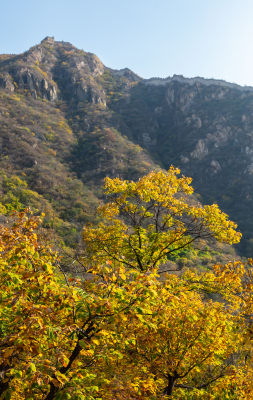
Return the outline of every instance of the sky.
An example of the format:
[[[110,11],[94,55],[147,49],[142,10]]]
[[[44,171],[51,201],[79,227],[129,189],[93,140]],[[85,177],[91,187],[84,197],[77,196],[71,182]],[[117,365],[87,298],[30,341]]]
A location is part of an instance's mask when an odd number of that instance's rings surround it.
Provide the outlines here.
[[[240,84],[253,86],[253,0],[42,0],[0,0],[1,21],[0,26],[0,53],[20,53],[39,43],[45,36],[54,36],[55,40],[71,42],[76,47],[96,54],[106,66],[116,69],[128,67],[143,78],[171,76],[177,74],[187,77],[201,76],[207,78],[222,79]]]

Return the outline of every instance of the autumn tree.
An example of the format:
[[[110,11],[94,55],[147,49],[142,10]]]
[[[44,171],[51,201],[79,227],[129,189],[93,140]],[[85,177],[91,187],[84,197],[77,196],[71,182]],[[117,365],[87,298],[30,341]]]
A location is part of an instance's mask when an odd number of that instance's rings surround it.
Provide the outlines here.
[[[123,265],[115,267],[110,261],[102,268],[96,265],[90,273],[89,279],[82,280],[72,277],[67,277],[59,268],[59,257],[48,247],[44,245],[37,232],[40,218],[26,213],[18,213],[10,220],[9,225],[0,226],[0,277],[1,287],[0,310],[0,396],[4,399],[26,400],[31,399],[50,399],[70,398],[78,400],[97,398],[97,392],[107,379],[106,360],[117,353],[118,343],[123,338],[115,332],[115,327],[127,318],[130,309],[136,310],[145,297],[145,293],[154,278],[134,271],[126,271]],[[107,345],[113,343],[113,347]]]
[[[52,400],[57,399],[148,399],[174,395],[174,389],[183,390],[184,385],[201,391],[200,386],[212,384],[212,380],[220,382],[229,366],[228,358],[236,351],[240,339],[235,336],[238,309],[235,293],[229,295],[233,280],[229,280],[228,291],[223,288],[226,276],[219,272],[203,276],[193,273],[184,277],[168,276],[164,282],[159,279],[159,266],[165,265],[172,253],[176,254],[200,238],[212,238],[227,243],[237,243],[240,238],[235,225],[216,205],[202,206],[192,196],[191,178],[178,177],[179,171],[172,166],[168,172],[153,172],[135,182],[106,178],[105,188],[110,200],[98,209],[102,222],[84,228],[83,234],[85,250],[82,262],[85,268],[84,278],[69,276],[61,270],[59,256],[43,244],[36,230],[41,219],[25,213],[18,213],[11,224],[0,227],[0,279],[3,294],[1,298],[0,347],[1,356],[0,393],[3,399],[23,400],[28,399]],[[205,287],[218,293],[232,307],[226,308],[223,303],[205,298],[204,281]]]
[[[39,393],[43,393],[43,389],[53,381],[61,383],[61,369],[57,370],[57,366],[62,364],[66,368],[70,362],[73,339],[69,337],[77,328],[74,316],[74,304],[77,299],[75,290],[69,288],[54,271],[57,257],[39,241],[36,232],[40,219],[31,215],[19,212],[8,225],[0,226],[0,275],[1,287],[0,330],[1,340],[0,344],[1,362],[0,367],[1,371],[0,394],[6,398],[11,398],[14,392],[17,399],[36,398]]]
[[[109,178],[105,178],[105,192],[109,198],[106,204],[101,206],[98,211],[103,221],[97,225],[85,226],[83,236],[86,247],[87,259],[90,263],[103,263],[108,259],[121,263],[127,267],[147,271],[167,262],[170,256],[177,253],[202,238],[213,238],[221,242],[233,244],[240,241],[241,234],[236,231],[237,225],[230,221],[225,213],[221,212],[216,204],[203,206],[192,197],[193,189],[190,185],[192,179],[185,176],[178,177],[180,170],[171,166],[167,172],[159,171],[150,173],[136,182]]]
[[[135,373],[135,381],[142,398],[161,398],[186,399],[190,398],[199,399],[209,398],[210,392],[214,395],[216,390],[215,385],[219,382],[218,399],[224,389],[221,384],[221,380],[227,384],[228,377],[235,370],[233,362],[242,342],[243,327],[240,325],[241,319],[234,315],[228,303],[210,300],[204,296],[201,287],[198,282],[205,280],[206,287],[214,287],[217,294],[220,288],[215,285],[215,277],[211,278],[210,274],[203,274],[187,273],[181,277],[171,276],[169,280],[157,283],[156,294],[136,315],[132,315],[132,320],[128,322],[128,344],[125,349],[125,372],[131,370],[132,377]],[[190,283],[194,279],[194,286]],[[236,308],[238,312],[238,303]]]

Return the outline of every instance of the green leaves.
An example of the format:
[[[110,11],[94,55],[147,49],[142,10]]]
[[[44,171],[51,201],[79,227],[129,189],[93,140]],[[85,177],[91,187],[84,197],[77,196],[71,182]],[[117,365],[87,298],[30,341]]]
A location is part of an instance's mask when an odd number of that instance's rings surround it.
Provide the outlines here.
[[[34,363],[32,363],[29,365],[28,372],[35,373],[36,371],[36,367]]]
[[[206,209],[186,203],[186,195],[191,194],[190,179],[177,177],[179,170],[172,168],[166,173],[152,173],[135,183],[115,179],[106,181],[107,192],[113,196],[113,201],[101,207],[100,212],[104,219],[96,226],[90,225],[84,228],[85,246],[83,264],[88,266],[84,279],[68,276],[62,276],[57,266],[60,261],[44,244],[36,232],[40,219],[29,214],[17,213],[12,224],[0,227],[0,282],[2,290],[0,313],[0,354],[2,362],[1,380],[6,384],[3,394],[12,400],[43,399],[96,399],[131,398],[143,400],[164,398],[164,393],[173,393],[173,399],[189,399],[189,390],[216,400],[219,394],[229,393],[232,383],[230,359],[239,359],[249,344],[245,340],[247,329],[241,317],[252,313],[252,283],[244,279],[245,269],[241,262],[215,267],[214,273],[196,274],[190,270],[180,275],[168,275],[161,279],[158,272],[159,265],[168,263],[168,255],[190,245],[201,233],[218,235],[224,241],[237,238],[234,226],[216,207]],[[236,379],[239,385],[243,386],[243,379],[252,375],[251,369],[246,373],[238,368]],[[205,293],[217,293],[222,303],[207,298]],[[225,233],[220,227],[224,220]]]
[[[127,267],[134,268],[143,271],[149,271],[165,263],[172,257],[202,238],[215,238],[219,241],[227,243],[237,243],[242,235],[236,231],[236,224],[228,220],[227,215],[221,212],[216,204],[209,206],[202,206],[189,196],[193,193],[193,189],[190,185],[192,178],[178,177],[180,170],[171,166],[167,172],[160,171],[152,172],[135,182],[125,181],[118,178],[113,179],[105,178],[105,190],[110,200],[97,210],[103,219],[97,226],[89,225],[84,228],[83,236],[86,247],[87,262],[98,263],[104,263],[108,260],[121,263]]]

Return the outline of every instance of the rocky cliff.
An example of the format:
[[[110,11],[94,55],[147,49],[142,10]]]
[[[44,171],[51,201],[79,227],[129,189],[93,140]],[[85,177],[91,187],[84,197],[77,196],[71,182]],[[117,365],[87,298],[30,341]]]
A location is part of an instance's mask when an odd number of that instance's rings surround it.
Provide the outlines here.
[[[2,188],[2,204],[31,204],[35,207],[44,209],[53,217],[47,222],[60,232],[65,229],[69,237],[69,242],[76,240],[75,232],[84,222],[93,218],[92,207],[101,195],[101,183],[105,175],[135,179],[151,169],[159,167],[168,168],[171,163],[180,167],[184,174],[194,177],[193,184],[204,203],[215,202],[237,222],[244,236],[241,248],[242,254],[253,254],[253,199],[252,195],[253,175],[253,88],[211,79],[196,78],[188,79],[178,75],[165,79],[155,78],[144,80],[127,68],[117,71],[104,66],[97,56],[77,49],[69,43],[56,41],[48,36],[38,45],[19,55],[0,55],[0,141],[1,155],[0,164]],[[13,184],[13,176],[22,180]]]
[[[171,164],[179,166],[184,173],[193,177],[194,186],[204,202],[217,202],[231,217],[237,221],[243,233],[242,251],[248,254],[253,251],[252,244],[253,221],[252,216],[253,199],[252,195],[253,175],[253,94],[252,89],[214,80],[175,78],[165,80],[153,80],[143,81],[132,89],[130,99],[113,104],[115,111],[121,115],[121,123],[120,130],[126,134],[129,138],[143,147],[166,169]]]

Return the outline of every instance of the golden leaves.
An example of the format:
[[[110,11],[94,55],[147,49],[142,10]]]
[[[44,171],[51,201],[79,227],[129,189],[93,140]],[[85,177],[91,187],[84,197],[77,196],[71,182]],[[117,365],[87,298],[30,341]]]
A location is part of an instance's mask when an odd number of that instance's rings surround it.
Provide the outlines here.
[[[184,177],[178,177],[180,170],[172,166],[167,172],[161,171],[153,171],[136,182],[118,179],[105,178],[105,191],[109,197],[109,201],[104,205],[99,207],[98,212],[103,219],[97,226],[89,225],[84,228],[83,237],[86,247],[86,261],[95,264],[103,264],[108,260],[121,263],[127,267],[134,268],[144,271],[150,271],[162,264],[166,263],[172,254],[176,254],[202,238],[213,238],[226,243],[237,243],[242,235],[236,231],[236,224],[228,220],[228,216],[220,211],[217,205],[203,206],[190,197],[194,189],[190,186],[191,178]]]
[[[8,391],[12,400],[17,392],[20,399],[45,397],[51,389],[64,398],[110,400],[115,398],[158,399],[164,398],[164,393],[172,393],[172,399],[214,399],[225,398],[231,389],[235,374],[238,387],[242,388],[244,380],[252,374],[250,369],[243,368],[243,357],[249,350],[251,338],[245,319],[252,314],[253,304],[251,270],[240,262],[214,266],[214,272],[198,273],[187,271],[179,276],[168,274],[166,280],[161,281],[158,272],[160,264],[166,264],[170,255],[179,251],[201,237],[211,236],[225,242],[238,242],[240,234],[236,233],[236,225],[215,205],[203,207],[189,198],[193,191],[190,178],[178,177],[180,171],[172,166],[168,172],[154,171],[136,182],[123,181],[119,179],[105,179],[105,189],[112,200],[98,209],[103,220],[96,225],[89,225],[84,228],[83,237],[85,243],[83,263],[87,268],[85,279],[67,276],[66,281],[57,269],[57,255],[43,245],[35,230],[40,222],[39,218],[23,213],[16,214],[14,225],[0,227],[0,280],[2,291],[0,314],[0,330],[1,334],[0,351],[4,366],[3,377],[8,384]],[[250,269],[253,262],[249,260]]]

